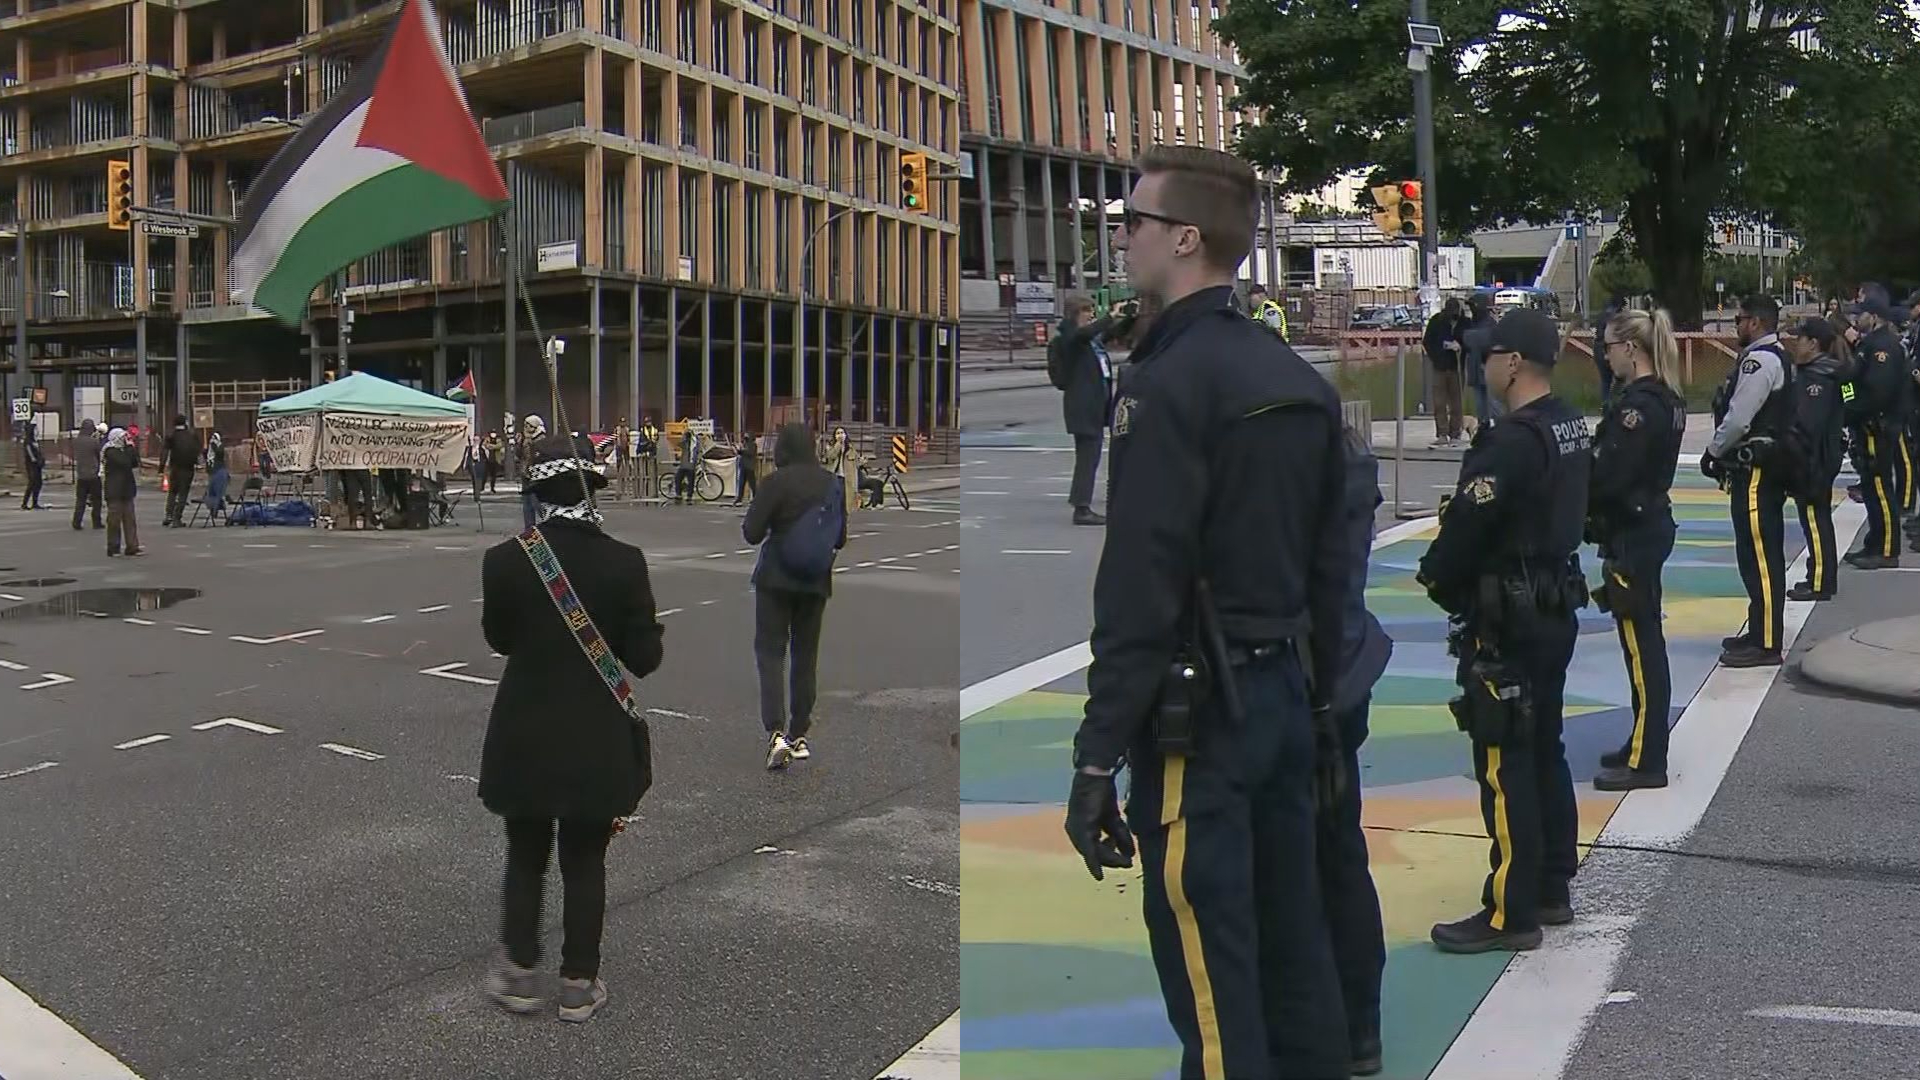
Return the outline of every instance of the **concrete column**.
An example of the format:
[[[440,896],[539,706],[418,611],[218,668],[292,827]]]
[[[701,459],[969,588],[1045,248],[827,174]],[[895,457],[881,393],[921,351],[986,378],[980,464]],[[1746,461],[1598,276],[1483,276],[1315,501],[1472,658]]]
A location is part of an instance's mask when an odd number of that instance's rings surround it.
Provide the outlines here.
[[[1016,281],[1030,280],[1031,276],[1030,243],[1029,231],[1031,227],[1028,211],[1025,172],[1025,155],[1017,150],[1008,155],[1009,175],[1009,195],[1014,204],[1011,225],[1011,244],[1013,271]]]
[[[603,338],[604,326],[602,308],[602,284],[600,278],[593,278],[590,284],[589,293],[589,360],[590,364],[588,422],[590,431],[602,431],[602,388]]]
[[[641,383],[642,365],[642,319],[641,288],[637,282],[630,291],[628,381],[629,415],[634,425],[638,426],[644,413],[644,396]]]
[[[1053,171],[1054,160],[1051,156],[1041,156],[1042,191],[1043,251],[1046,262],[1045,279],[1058,283],[1062,280],[1058,270],[1056,246],[1059,215],[1054,198]]]
[[[1056,73],[1058,81],[1051,91],[1061,97],[1059,143],[1069,148],[1083,150],[1088,149],[1089,134],[1081,118],[1082,95],[1086,88],[1084,65],[1074,32],[1067,28],[1050,27],[1048,33],[1052,35],[1059,69]]]
[[[816,407],[826,404],[825,374],[828,352],[828,310],[822,306],[817,309],[818,354],[817,379],[813,381],[814,393],[806,400],[806,404]]]
[[[961,41],[964,54],[962,60],[966,86],[976,88],[967,97],[967,114],[964,125],[966,130],[985,133],[989,130],[989,93],[993,92],[988,85],[985,55],[985,18],[984,5],[978,0],[962,0],[960,15]],[[25,49],[24,38],[20,47]],[[26,70],[23,63],[19,70]]]
[[[867,422],[873,422],[875,414],[876,388],[875,378],[877,363],[877,339],[879,320],[877,315],[869,314],[866,337],[867,341],[866,359],[865,408],[861,419]]]
[[[443,394],[450,386],[447,369],[446,327],[445,308],[436,306],[433,313],[432,329],[433,339],[433,351],[430,390],[437,395]]]
[[[988,280],[994,280],[997,270],[997,264],[994,240],[994,227],[993,194],[990,164],[994,153],[984,144],[977,148],[976,176],[980,201],[980,219],[984,273]]]
[[[922,383],[921,360],[922,325],[916,320],[908,324],[911,337],[908,376],[908,391],[907,427],[909,436],[922,430],[921,425],[921,389]]]
[[[699,419],[710,419],[712,414],[712,373],[713,353],[712,330],[712,293],[704,289],[701,294],[700,324],[701,332],[701,345],[699,355],[701,359]]]
[[[1109,136],[1107,128],[1106,47],[1096,35],[1086,35],[1079,38],[1077,48],[1081,58],[1079,67],[1088,102],[1087,150],[1103,155],[1109,152]],[[1119,88],[1122,92],[1115,104],[1115,121],[1123,134],[1128,115],[1125,106],[1124,83]],[[1116,152],[1123,158],[1131,155],[1127,138],[1121,134],[1116,137]]]
[[[1216,72],[1209,68],[1200,73],[1200,89],[1201,145],[1215,149],[1225,149],[1221,128],[1221,119],[1218,107],[1218,96],[1219,86]]]
[[[1010,140],[1027,141],[1019,84],[1019,69],[1016,53],[1019,31],[1018,22],[1012,12],[994,8],[985,16],[994,21],[998,86],[984,92],[998,92],[1000,129],[989,133]]]
[[[837,403],[837,415],[843,420],[851,420],[853,413],[853,369],[854,365],[853,322],[856,317],[853,313],[849,313],[842,318],[844,343],[840,358],[841,385]]]
[[[668,311],[666,321],[667,334],[666,353],[666,399],[661,405],[661,425],[663,429],[667,421],[678,418],[678,395],[677,368],[680,315],[678,306],[680,294],[677,286],[670,286],[668,292]]]
[[[1081,208],[1081,179],[1082,163],[1076,159],[1070,159],[1068,163],[1070,211],[1072,238],[1072,269],[1070,281],[1074,288],[1085,288],[1084,259],[1085,252],[1084,233],[1084,220]]]
[[[1027,19],[1022,26],[1021,45],[1027,59],[1028,73],[1028,95],[1031,107],[1031,130],[1028,138],[1036,144],[1049,145],[1057,143],[1057,136],[1053,122],[1051,103],[1060,97],[1060,86],[1049,69],[1047,48],[1048,24],[1038,19]]]
[[[1097,224],[1096,229],[1099,261],[1097,285],[1103,287],[1109,283],[1112,268],[1111,233],[1106,207],[1109,199],[1107,184],[1108,169],[1104,162],[1095,167],[1095,213]]]
[[[176,414],[189,416],[190,358],[189,325],[182,319],[177,319],[175,325],[175,376],[176,392],[175,396]]]
[[[737,436],[744,430],[745,417],[744,384],[745,349],[744,336],[744,300],[736,294],[733,303],[734,348],[733,353],[733,386],[730,430]]]
[[[762,433],[770,433],[773,428],[773,387],[775,374],[774,321],[774,303],[767,299],[763,304],[763,378],[762,411],[760,419],[760,429]]]

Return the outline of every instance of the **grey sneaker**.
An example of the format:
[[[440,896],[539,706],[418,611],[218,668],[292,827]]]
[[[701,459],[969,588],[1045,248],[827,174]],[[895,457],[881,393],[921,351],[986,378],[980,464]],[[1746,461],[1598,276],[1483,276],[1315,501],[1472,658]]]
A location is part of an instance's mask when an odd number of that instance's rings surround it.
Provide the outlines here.
[[[805,737],[799,737],[792,740],[790,744],[790,755],[793,760],[807,760],[812,756]]]
[[[524,1014],[534,1012],[544,1005],[538,991],[537,972],[530,968],[524,968],[503,957],[489,973],[486,982],[486,994],[494,1003],[511,1012]]]
[[[597,978],[590,981],[578,979],[562,978],[560,982],[559,1005],[558,1015],[561,1020],[578,1023],[587,1021],[605,1004],[608,995],[605,983]]]
[[[769,739],[766,766],[768,770],[783,770],[791,761],[793,757],[792,749],[783,732],[774,732]]]

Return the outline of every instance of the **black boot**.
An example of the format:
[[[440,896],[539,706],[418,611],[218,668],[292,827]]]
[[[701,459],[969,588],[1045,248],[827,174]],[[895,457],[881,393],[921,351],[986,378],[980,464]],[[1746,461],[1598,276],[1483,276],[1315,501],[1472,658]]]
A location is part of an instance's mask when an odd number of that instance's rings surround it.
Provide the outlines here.
[[[1080,526],[1103,526],[1106,518],[1094,512],[1088,507],[1075,507],[1073,517],[1073,524]]]
[[[1599,764],[1603,770],[1621,768],[1626,765],[1630,756],[1630,751],[1626,748],[1623,748],[1605,752],[1599,757]]]
[[[1802,582],[1792,587],[1787,594],[1788,600],[1799,601],[1821,601],[1833,599],[1833,592],[1816,592],[1810,582]]]
[[[1350,1073],[1355,1076],[1372,1076],[1377,1074],[1383,1069],[1383,1055],[1381,1041],[1377,1035],[1353,1039],[1350,1051]]]
[[[1897,568],[1900,564],[1900,559],[1898,555],[1890,556],[1883,556],[1862,551],[1850,553],[1843,560],[1859,569],[1870,570]]]
[[[1496,930],[1491,925],[1491,912],[1484,910],[1457,922],[1435,924],[1430,931],[1431,940],[1441,952],[1469,954],[1500,950],[1513,951],[1528,951],[1538,947],[1542,939],[1542,933],[1537,927],[1527,930]]]
[[[1665,771],[1655,771],[1643,769],[1630,769],[1623,766],[1603,769],[1595,778],[1594,785],[1598,791],[1622,792],[1646,788],[1665,788],[1669,782]]]
[[[1748,641],[1726,649],[1721,654],[1718,661],[1721,666],[1732,668],[1750,668],[1782,665],[1782,656],[1779,650],[1768,650]]]

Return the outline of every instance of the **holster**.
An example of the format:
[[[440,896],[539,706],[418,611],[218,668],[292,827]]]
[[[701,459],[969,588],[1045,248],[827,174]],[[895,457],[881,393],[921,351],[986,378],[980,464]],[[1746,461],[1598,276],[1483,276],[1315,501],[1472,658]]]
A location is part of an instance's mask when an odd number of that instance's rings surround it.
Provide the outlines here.
[[[1510,665],[1483,653],[1461,667],[1461,693],[1448,703],[1458,728],[1480,744],[1506,747],[1523,745],[1531,739],[1532,713],[1530,695],[1524,682]]]
[[[1593,594],[1599,609],[1622,619],[1634,619],[1640,614],[1634,580],[1626,565],[1613,559],[1605,559],[1602,564],[1602,587]]]
[[[1163,675],[1159,694],[1151,715],[1152,734],[1156,749],[1163,755],[1193,756],[1197,748],[1199,718],[1210,702],[1212,682],[1205,658],[1182,649]]]

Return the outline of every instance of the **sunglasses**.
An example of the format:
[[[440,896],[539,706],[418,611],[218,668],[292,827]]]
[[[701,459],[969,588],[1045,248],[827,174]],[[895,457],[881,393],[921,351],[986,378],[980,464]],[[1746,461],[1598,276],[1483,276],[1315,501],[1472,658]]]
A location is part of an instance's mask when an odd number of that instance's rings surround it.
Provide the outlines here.
[[[1160,214],[1128,207],[1124,212],[1123,225],[1128,233],[1136,232],[1141,221],[1150,220],[1174,227],[1196,227],[1193,223]]]

